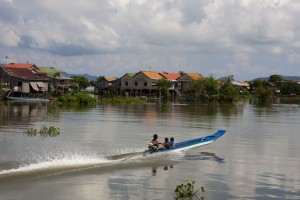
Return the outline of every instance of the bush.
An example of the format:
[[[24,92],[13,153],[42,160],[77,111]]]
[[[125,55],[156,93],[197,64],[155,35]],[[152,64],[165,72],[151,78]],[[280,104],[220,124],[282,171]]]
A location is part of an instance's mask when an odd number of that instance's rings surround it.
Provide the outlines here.
[[[60,104],[69,105],[95,105],[96,103],[96,99],[87,94],[83,92],[77,92],[79,93],[69,94],[64,94],[60,96],[57,100]]]

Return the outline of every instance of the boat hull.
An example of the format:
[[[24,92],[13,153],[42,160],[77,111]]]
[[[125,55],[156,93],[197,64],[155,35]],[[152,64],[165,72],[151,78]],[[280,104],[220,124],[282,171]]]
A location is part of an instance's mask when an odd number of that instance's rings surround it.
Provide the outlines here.
[[[17,101],[31,102],[35,101],[39,101],[48,102],[49,100],[50,99],[42,98],[37,98],[21,97],[15,97],[10,96],[6,97],[8,100]]]
[[[144,155],[150,154],[163,153],[170,152],[174,152],[185,151],[190,149],[207,145],[212,143],[224,135],[226,131],[224,130],[218,130],[217,132],[211,135],[203,137],[185,141],[181,142],[175,143],[175,148],[173,148],[161,150],[154,151],[150,150],[145,150]]]

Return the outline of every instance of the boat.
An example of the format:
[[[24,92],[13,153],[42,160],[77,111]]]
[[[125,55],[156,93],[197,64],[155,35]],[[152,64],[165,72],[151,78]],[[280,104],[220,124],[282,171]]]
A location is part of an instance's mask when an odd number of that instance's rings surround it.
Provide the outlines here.
[[[207,145],[212,143],[221,137],[225,134],[226,130],[219,130],[215,133],[207,136],[189,140],[181,142],[175,143],[175,148],[163,149],[155,150],[157,149],[151,149],[151,148],[144,151],[143,155],[158,153],[170,152],[174,152],[183,151],[193,148],[202,146]]]
[[[28,97],[20,97],[10,96],[5,97],[9,100],[16,101],[24,101],[28,102],[29,101],[34,102],[38,101],[47,102],[50,100],[46,98],[42,98]]]

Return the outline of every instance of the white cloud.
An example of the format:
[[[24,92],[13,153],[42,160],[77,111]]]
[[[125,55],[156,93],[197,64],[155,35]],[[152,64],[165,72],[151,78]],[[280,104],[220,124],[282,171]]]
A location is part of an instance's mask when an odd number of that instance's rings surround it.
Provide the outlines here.
[[[0,2],[0,52],[13,54],[23,51],[18,49],[29,50],[44,56],[27,58],[39,64],[47,60],[51,61],[55,57],[65,61],[61,64],[65,66],[72,65],[68,68],[74,72],[83,70],[82,63],[95,74],[101,74],[106,71],[104,66],[114,66],[114,72],[123,73],[125,69],[135,71],[141,66],[152,66],[152,70],[164,67],[166,71],[174,71],[184,67],[183,71],[194,70],[206,75],[212,72],[222,73],[218,76],[228,75],[233,66],[241,66],[241,60],[237,59],[237,55],[244,55],[239,58],[251,58],[240,73],[236,72],[237,76],[245,78],[249,74],[255,76],[262,72],[268,73],[269,68],[264,66],[272,66],[273,57],[286,67],[294,68],[300,61],[288,52],[292,51],[299,55],[300,41],[300,25],[298,21],[300,13],[300,2],[296,0],[242,0],[238,1],[232,0],[225,1],[221,0],[190,1],[180,0],[105,0],[101,1],[85,0],[62,1],[54,0],[34,1],[11,0]],[[280,72],[286,71],[274,62],[274,67]],[[300,69],[295,69],[295,73],[300,73]]]

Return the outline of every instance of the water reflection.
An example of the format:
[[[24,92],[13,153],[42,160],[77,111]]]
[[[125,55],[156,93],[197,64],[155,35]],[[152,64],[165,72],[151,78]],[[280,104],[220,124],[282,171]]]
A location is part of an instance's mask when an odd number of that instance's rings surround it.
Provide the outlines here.
[[[11,126],[18,125],[26,123],[30,123],[38,121],[44,121],[47,116],[48,111],[47,110],[47,105],[49,105],[45,102],[8,102],[5,106],[0,109],[0,124],[3,125],[9,125]]]
[[[297,199],[299,198],[300,190],[296,185],[293,187],[286,187],[285,182],[289,181],[285,174],[260,173],[262,174],[258,174],[257,186],[258,185],[260,186],[256,188],[257,199]]]
[[[174,165],[172,164],[168,165],[165,165],[162,167],[164,171],[165,171],[169,170],[170,169],[168,168],[173,169]],[[152,176],[156,176],[158,168],[160,167],[156,166],[152,166]]]

